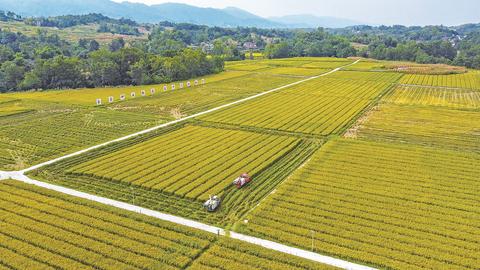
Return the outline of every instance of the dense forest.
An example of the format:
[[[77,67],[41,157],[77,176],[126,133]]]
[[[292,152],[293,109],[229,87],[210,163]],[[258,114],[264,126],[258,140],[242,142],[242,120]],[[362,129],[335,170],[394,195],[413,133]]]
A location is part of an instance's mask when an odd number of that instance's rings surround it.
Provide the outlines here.
[[[113,40],[107,47],[101,47],[97,41],[81,39],[78,43],[72,44],[62,40],[57,35],[50,35],[40,31],[35,36],[26,36],[22,34],[0,30],[0,88],[2,92],[35,89],[49,89],[127,85],[133,85],[167,82],[195,77],[223,71],[223,59],[219,57],[207,57],[207,54],[198,49],[184,48],[169,52],[168,55],[153,53],[155,51],[161,51],[153,41],[135,44],[128,44],[121,38]]]
[[[262,52],[266,58],[279,58],[303,56],[317,56],[340,57],[358,56],[386,60],[414,61],[420,63],[443,63],[480,69],[480,24],[471,24],[454,27],[436,26],[416,27],[394,26],[358,26],[339,29],[267,29],[239,27],[235,28],[212,27],[181,23],[161,22],[157,24],[140,24],[127,19],[112,19],[99,14],[42,18],[23,18],[11,12],[0,12],[0,21],[9,22],[22,22],[28,25],[40,26],[35,34],[27,35],[0,28],[0,92],[34,89],[51,89],[116,85],[145,84],[167,82],[223,71],[224,60],[243,60],[248,52]],[[136,36],[141,28],[148,32],[148,39],[134,39],[128,42],[118,37],[107,44],[101,44],[93,39],[81,39],[75,42],[63,40],[57,34],[50,34],[42,29],[46,27],[54,27],[68,31],[69,27],[89,24],[98,25],[98,32],[108,32]]]

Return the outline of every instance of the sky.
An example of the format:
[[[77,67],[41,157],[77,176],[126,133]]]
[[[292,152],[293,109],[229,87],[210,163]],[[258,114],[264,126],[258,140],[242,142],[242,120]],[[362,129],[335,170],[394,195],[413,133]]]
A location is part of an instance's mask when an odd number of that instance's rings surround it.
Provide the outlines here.
[[[196,6],[203,7],[225,8],[231,6],[243,9],[258,15],[265,17],[279,16],[297,14],[310,14],[320,16],[329,16],[350,19],[363,23],[379,25],[380,24],[391,25],[395,24],[410,25],[456,25],[475,22],[480,22],[480,0],[165,0],[127,0],[130,2],[139,2],[147,4],[156,4],[170,2],[184,3]],[[113,1],[120,2],[125,0],[115,0]]]

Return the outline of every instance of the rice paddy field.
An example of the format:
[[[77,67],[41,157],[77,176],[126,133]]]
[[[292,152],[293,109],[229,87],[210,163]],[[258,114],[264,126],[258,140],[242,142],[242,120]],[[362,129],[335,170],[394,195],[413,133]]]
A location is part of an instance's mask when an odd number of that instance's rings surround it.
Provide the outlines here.
[[[437,87],[459,88],[480,90],[480,72],[471,70],[469,72],[460,74],[444,75],[434,75],[412,74],[407,74],[401,79],[400,84],[432,86]]]
[[[276,130],[318,135],[340,134],[350,121],[373,102],[379,95],[390,88],[392,84],[380,82],[354,81],[350,79],[330,79],[330,74],[328,77],[316,79],[271,95],[256,99],[249,102],[208,115],[199,117],[200,120],[212,122]]]
[[[467,153],[410,145],[382,143],[347,139],[337,139],[329,142],[318,151],[305,167],[300,169],[277,189],[275,193],[245,218],[249,222],[240,226],[242,232],[309,249],[313,233],[315,251],[373,265],[384,269],[419,269],[423,268],[442,269],[473,269],[479,265],[479,241],[480,225],[476,221],[480,218],[479,199],[480,184],[478,180],[480,157],[479,153]]]
[[[27,173],[33,179],[166,213],[324,255],[380,269],[477,269],[480,264],[480,180],[480,84],[478,71],[447,75],[426,74],[430,67],[422,67],[422,73],[414,74],[386,68],[398,64],[364,59],[352,65],[353,59],[320,58],[268,59],[226,63],[226,71],[206,78],[206,83],[190,88],[171,88],[171,84],[151,86],[50,91],[0,95],[0,170],[17,170],[97,144],[270,90],[277,90],[214,111],[49,164]],[[60,269],[77,268],[114,269],[331,269],[324,265],[248,244],[227,237],[221,237],[60,194],[12,180],[2,180],[0,184],[0,252],[0,269]],[[201,205],[210,195],[218,195],[223,202],[216,212],[207,212]],[[252,182],[239,190],[231,182],[244,171],[252,176]],[[126,100],[95,106],[95,99],[127,94]],[[135,98],[128,94],[136,90]]]
[[[334,269],[334,268],[311,262],[231,239],[227,241],[221,237],[174,224],[119,210],[115,208],[75,198],[14,181],[1,181],[0,186],[1,197],[0,202],[0,249],[2,253],[0,264],[3,269],[219,269],[299,269]]]
[[[266,135],[244,131],[215,129],[203,127],[189,126],[156,138],[86,162],[73,167],[68,172],[97,176],[106,179],[131,183],[131,184],[175,194],[179,196],[195,199],[206,200],[212,194],[222,195],[222,191],[231,185],[232,180],[245,171],[254,175],[275,161],[298,144],[298,139],[284,136]]]

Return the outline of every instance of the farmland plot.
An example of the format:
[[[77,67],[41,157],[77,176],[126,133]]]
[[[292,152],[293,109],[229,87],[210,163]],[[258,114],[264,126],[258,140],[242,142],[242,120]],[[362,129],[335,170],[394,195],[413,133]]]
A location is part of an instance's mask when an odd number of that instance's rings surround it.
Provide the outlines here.
[[[187,127],[147,141],[95,159],[84,162],[71,168],[67,172],[83,175],[91,175],[114,181],[125,182],[151,189],[158,190],[184,197],[204,200],[211,194],[221,195],[223,191],[231,185],[231,181],[243,172],[247,172],[253,175],[272,163],[288,151],[298,143],[299,139],[282,136],[266,135],[235,130],[226,130],[192,126]]]
[[[248,224],[242,223],[239,231],[305,248],[311,248],[313,236],[315,251],[389,269],[418,269],[422,268],[443,269],[475,269],[480,263],[480,245],[479,202],[480,182],[478,181],[480,158],[478,153],[459,152],[412,145],[401,145],[345,139],[329,141],[309,162],[279,187],[277,191],[246,217]]]
[[[385,101],[397,104],[408,105],[439,106],[460,109],[476,109],[480,108],[480,91],[467,89],[460,89],[438,88],[417,86],[401,85],[396,88],[389,96],[385,98]]]
[[[378,82],[369,82],[329,79],[325,77],[306,82],[267,96],[262,97],[206,116],[199,117],[200,120],[260,128],[320,135],[339,134],[354,117],[366,107],[381,93],[391,87],[390,83]]]
[[[194,269],[236,269],[241,266],[245,269],[305,269],[333,269],[333,268],[231,239],[220,238],[211,234],[151,218],[39,188],[14,181],[1,181],[0,186],[0,253],[0,268],[13,269]]]
[[[29,103],[25,107],[36,109],[25,113],[19,113],[0,118],[0,164],[0,169],[9,170],[15,170],[22,169],[31,165],[46,161],[70,152],[119,137],[130,133],[150,127],[162,121],[154,116],[147,116],[131,113],[100,110],[86,110],[82,108],[70,107],[42,103],[33,105]]]
[[[471,70],[466,73],[461,74],[443,75],[425,75],[411,74],[407,74],[398,82],[402,84],[417,85],[444,87],[458,88],[475,89],[480,90],[480,72]]]
[[[384,141],[407,143],[469,151],[473,151],[480,152],[480,121],[475,119],[480,119],[480,112],[476,111],[471,111],[451,109],[442,107],[407,106],[392,104],[382,104],[376,111],[372,112],[365,123],[359,128],[358,137]]]
[[[367,72],[361,71],[341,71],[343,70],[333,73],[328,76],[329,78],[344,79],[358,81],[366,81],[379,82],[394,83],[398,81],[403,75],[400,73],[391,72],[377,71],[371,71]]]
[[[276,68],[272,68],[264,71],[264,70],[259,71],[259,72],[267,74],[281,75],[286,76],[302,76],[306,77],[317,76],[321,74],[325,73],[331,70],[332,69],[322,68],[303,68],[293,67],[295,68],[289,67],[278,67]]]
[[[222,239],[216,242],[216,245],[210,248],[197,259],[194,262],[187,270],[199,270],[246,269],[281,269],[290,270],[313,269],[337,269],[333,267],[330,267],[285,255],[258,248],[252,248],[252,246],[238,241],[231,241],[227,239]]]

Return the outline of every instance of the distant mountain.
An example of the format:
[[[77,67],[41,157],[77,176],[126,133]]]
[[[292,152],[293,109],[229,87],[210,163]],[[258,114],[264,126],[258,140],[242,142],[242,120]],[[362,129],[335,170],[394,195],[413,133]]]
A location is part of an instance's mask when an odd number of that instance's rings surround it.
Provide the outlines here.
[[[106,16],[114,18],[127,18],[142,23],[157,23],[161,21],[168,21],[178,23],[188,23],[212,26],[229,27],[245,26],[264,28],[311,28],[320,26],[325,27],[339,27],[355,25],[360,23],[342,19],[327,17],[317,17],[310,15],[297,15],[268,19],[255,15],[244,10],[232,7],[221,9],[196,7],[190,5],[175,3],[168,3],[148,6],[144,4],[127,2],[120,3],[109,0],[0,0],[0,10],[11,11],[23,16],[45,17],[67,15],[81,15],[91,13],[100,13]]]
[[[317,16],[306,14],[301,15],[291,15],[280,17],[274,17],[268,18],[272,21],[286,25],[290,27],[299,28],[315,28],[319,27],[330,28],[342,28],[350,26],[358,25],[362,25],[363,23],[347,19],[337,18],[335,17]]]
[[[210,8],[202,8],[184,4],[170,3],[149,6],[144,4],[125,2],[119,3],[108,0],[4,0],[0,0],[0,10],[12,11],[23,16],[33,16],[37,17],[42,16],[78,15],[90,13],[99,13],[114,18],[124,17],[143,23],[157,23],[161,21],[169,21],[179,23],[189,23],[224,27],[251,26],[265,28],[282,28],[287,27],[280,23],[274,22],[239,9],[235,8],[218,9]]]

